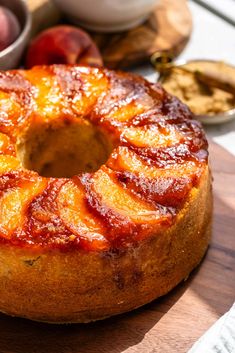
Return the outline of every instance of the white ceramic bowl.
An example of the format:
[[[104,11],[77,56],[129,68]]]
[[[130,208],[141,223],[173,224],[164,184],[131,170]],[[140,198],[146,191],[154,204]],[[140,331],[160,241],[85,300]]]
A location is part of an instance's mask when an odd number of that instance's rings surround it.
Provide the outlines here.
[[[74,22],[88,29],[103,32],[115,32],[129,29],[138,25],[145,20],[156,6],[159,0],[54,0],[58,7]]]
[[[0,70],[4,70],[16,68],[18,65],[22,56],[24,50],[27,44],[30,35],[31,25],[31,15],[24,0],[0,0],[0,6],[4,6],[8,8],[15,14],[19,21],[21,28],[21,32],[17,39],[9,46],[0,52]]]

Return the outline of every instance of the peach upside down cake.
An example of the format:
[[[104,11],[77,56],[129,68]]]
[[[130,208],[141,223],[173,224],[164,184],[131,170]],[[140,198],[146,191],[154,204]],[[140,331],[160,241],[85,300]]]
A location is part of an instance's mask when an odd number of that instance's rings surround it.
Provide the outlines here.
[[[210,239],[212,206],[211,179],[208,163],[207,141],[200,124],[194,120],[188,108],[159,85],[153,84],[136,75],[103,69],[74,66],[56,65],[37,67],[27,71],[21,70],[0,72],[0,312],[46,322],[85,322],[100,319],[136,308],[168,292],[188,275],[200,262],[207,248]]]

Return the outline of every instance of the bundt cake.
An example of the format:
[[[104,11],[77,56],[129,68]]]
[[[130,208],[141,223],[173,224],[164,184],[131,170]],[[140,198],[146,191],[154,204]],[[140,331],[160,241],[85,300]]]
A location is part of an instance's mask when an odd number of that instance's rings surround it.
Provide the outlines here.
[[[188,275],[200,262],[210,241],[212,205],[211,194],[211,177],[208,165],[207,141],[200,124],[194,120],[190,110],[176,98],[168,94],[160,85],[152,84],[134,74],[77,66],[54,65],[34,68],[28,71],[18,70],[0,73],[0,311],[11,315],[49,322],[88,322],[131,310],[167,293]]]

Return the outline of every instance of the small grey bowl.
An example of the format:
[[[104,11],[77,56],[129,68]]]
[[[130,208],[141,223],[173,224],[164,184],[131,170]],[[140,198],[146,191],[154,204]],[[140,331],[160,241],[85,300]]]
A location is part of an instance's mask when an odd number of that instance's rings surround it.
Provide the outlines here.
[[[20,24],[21,28],[21,32],[17,39],[10,45],[6,48],[0,52],[0,70],[5,70],[10,69],[17,68],[22,56],[24,50],[27,44],[28,40],[30,36],[31,24],[32,23],[31,14],[28,9],[26,2],[23,0],[0,0],[0,6],[4,6],[12,11],[16,16]]]
[[[195,118],[199,121],[205,125],[213,125],[222,124],[230,121],[235,119],[235,108],[230,109],[230,110],[213,114],[211,115],[206,114],[200,115],[195,115]],[[219,62],[217,60],[209,59],[191,59],[193,60],[183,61],[181,60],[174,62],[175,67],[176,66],[182,66],[189,63],[196,62],[208,62],[215,63]],[[162,83],[163,77],[159,76],[158,80],[161,84]],[[225,63],[228,65],[235,69],[235,66]]]
[[[196,118],[204,124],[207,125],[212,125],[225,123],[235,119],[235,109],[232,109],[230,110],[212,115],[196,115]]]

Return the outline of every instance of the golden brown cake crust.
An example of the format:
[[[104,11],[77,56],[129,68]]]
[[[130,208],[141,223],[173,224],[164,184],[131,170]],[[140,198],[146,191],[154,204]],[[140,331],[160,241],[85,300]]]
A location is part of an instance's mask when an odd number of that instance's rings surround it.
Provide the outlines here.
[[[130,310],[165,294],[188,275],[201,260],[209,243],[212,211],[211,180],[207,158],[207,142],[200,124],[194,120],[189,110],[175,98],[167,94],[160,86],[151,84],[139,77],[131,74],[91,68],[56,65],[51,67],[37,67],[32,70],[0,73],[0,290],[0,310],[9,314],[46,322],[86,322],[99,319]],[[76,175],[68,179],[61,174],[65,168],[70,175]]]

